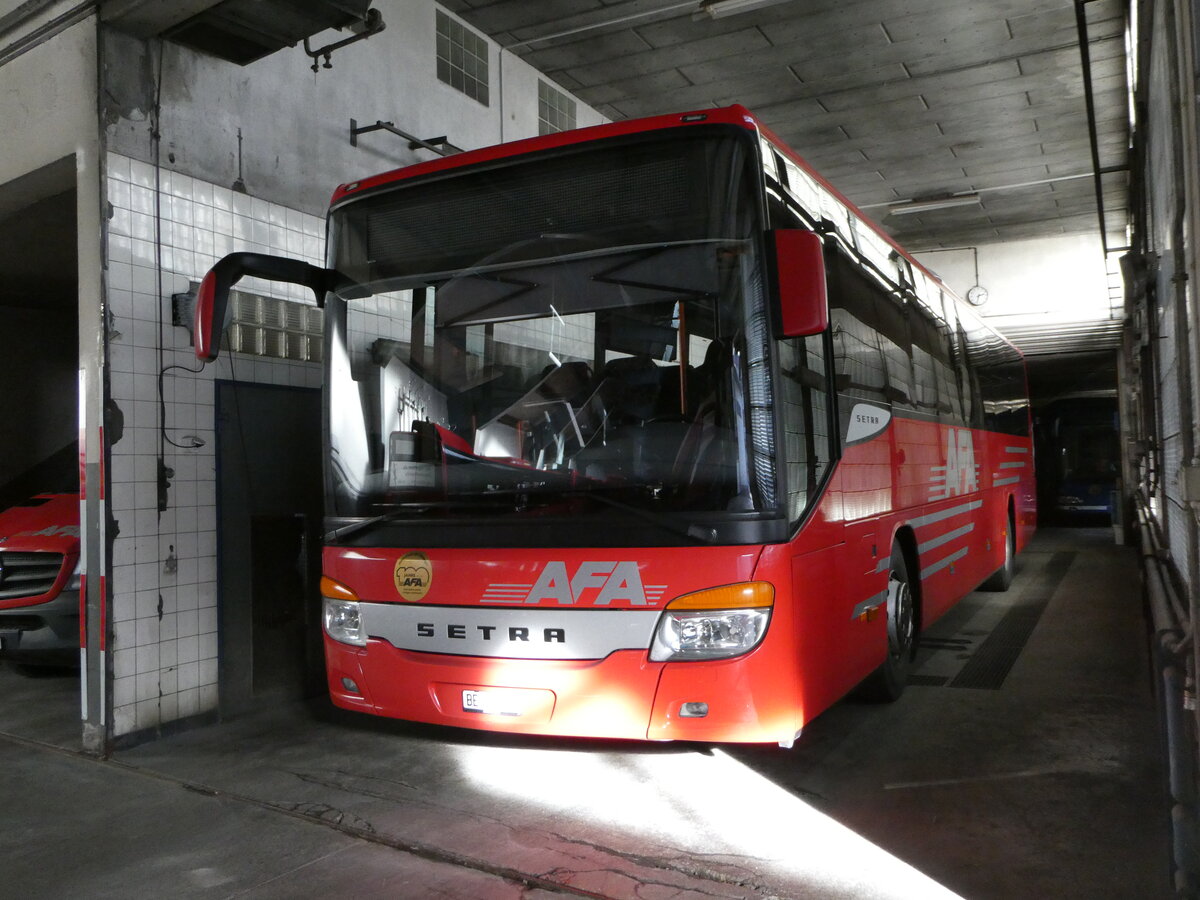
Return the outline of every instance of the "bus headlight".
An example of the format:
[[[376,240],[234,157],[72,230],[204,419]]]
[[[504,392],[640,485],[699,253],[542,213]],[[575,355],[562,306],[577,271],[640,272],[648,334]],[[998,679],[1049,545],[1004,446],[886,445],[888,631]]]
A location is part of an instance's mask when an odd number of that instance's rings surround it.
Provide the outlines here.
[[[324,629],[331,639],[344,643],[359,646],[366,646],[367,637],[362,624],[360,603],[353,591],[332,579],[321,577],[321,590],[323,601],[323,621]]]
[[[762,641],[767,629],[773,605],[773,586],[762,581],[727,586],[686,595],[671,602],[660,619],[650,651],[650,660],[654,662],[722,659],[741,655],[753,649]]]

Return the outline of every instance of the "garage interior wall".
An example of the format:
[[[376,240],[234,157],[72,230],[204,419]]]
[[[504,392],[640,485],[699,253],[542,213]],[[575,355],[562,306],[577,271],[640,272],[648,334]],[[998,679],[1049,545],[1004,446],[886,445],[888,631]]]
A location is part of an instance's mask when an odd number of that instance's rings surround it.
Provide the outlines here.
[[[922,252],[913,254],[964,299],[973,286],[980,285],[988,291],[987,300],[978,311],[992,326],[1002,330],[1013,325],[1052,327],[1066,323],[1089,323],[1120,320],[1124,313],[1119,277],[1112,292],[1100,237],[1094,234],[1071,234],[1051,237]]]
[[[1131,453],[1137,466],[1138,488],[1145,498],[1170,558],[1173,577],[1189,593],[1196,583],[1196,499],[1186,496],[1187,470],[1197,463],[1195,336],[1197,308],[1195,239],[1188,226],[1189,215],[1197,214],[1192,199],[1197,175],[1187,168],[1186,156],[1193,153],[1200,137],[1179,108],[1196,103],[1195,77],[1190,64],[1194,45],[1185,23],[1190,23],[1190,4],[1175,0],[1144,0],[1138,7],[1140,31],[1137,108],[1139,120],[1135,150],[1135,253],[1131,256],[1129,294],[1128,374],[1122,386],[1137,420]]]
[[[107,284],[111,306],[108,328],[112,400],[124,419],[123,434],[111,447],[112,516],[119,530],[112,543],[112,704],[114,737],[150,731],[172,721],[210,713],[218,708],[217,534],[214,381],[225,380],[295,387],[318,387],[322,378],[319,363],[228,352],[198,373],[188,328],[172,325],[172,295],[186,293],[222,255],[241,250],[283,255],[321,265],[324,249],[324,208],[336,184],[432,157],[384,130],[360,136],[357,148],[350,144],[350,118],[367,125],[381,119],[420,137],[442,136],[464,149],[538,134],[538,77],[535,71],[489,43],[493,77],[490,104],[485,106],[436,79],[434,4],[396,1],[376,3],[389,27],[382,33],[333,55],[333,68],[315,73],[300,47],[284,50],[243,68],[168,43],[144,42],[111,30],[102,31],[103,110],[106,142]],[[312,305],[303,288],[246,278],[237,288],[254,295]],[[159,458],[172,473],[164,511],[159,511]],[[604,119],[579,102],[577,125],[597,124]]]
[[[1197,9],[1190,0],[1143,0],[1132,5],[1136,23],[1131,44],[1136,53],[1135,127],[1131,174],[1132,251],[1122,260],[1126,278],[1126,326],[1121,385],[1127,468],[1141,512],[1147,594],[1154,625],[1155,680],[1170,763],[1170,790],[1176,827],[1176,882],[1189,897],[1200,882],[1200,863],[1194,841],[1197,805],[1196,774],[1200,769],[1200,714],[1194,701],[1198,656],[1200,529],[1200,302],[1196,288],[1200,270],[1200,131],[1197,127]]]
[[[93,10],[84,5],[43,5],[28,19],[7,17],[7,28],[0,37],[0,65],[6,90],[0,91],[0,118],[5,134],[20,138],[6,141],[0,157],[0,185],[36,184],[39,173],[51,173],[55,194],[66,186],[74,189],[76,229],[75,249],[78,299],[78,355],[72,363],[78,383],[78,407],[66,413],[74,418],[69,428],[77,434],[84,499],[81,503],[81,566],[86,652],[81,655],[83,746],[94,751],[104,748],[111,725],[106,697],[107,665],[104,631],[106,551],[104,538],[103,435],[104,374],[101,189],[102,149],[95,116],[98,92],[97,59],[97,22]],[[22,199],[0,190],[17,208],[53,195],[48,190]]]
[[[109,337],[111,399],[124,413],[123,437],[112,446],[110,504],[120,530],[113,544],[112,590],[114,734],[121,735],[217,708],[217,609],[214,378],[299,387],[320,386],[320,364],[226,353],[198,374],[188,329],[170,324],[171,294],[186,293],[218,257],[239,248],[322,263],[322,219],[175,172],[156,171],[151,164],[110,152],[107,159],[108,198],[112,206],[108,245],[108,289],[113,317]],[[165,511],[158,512],[158,461],[162,442],[164,463],[172,472]],[[244,286],[262,296],[301,300],[284,286],[264,283]],[[160,423],[157,373],[162,370],[165,420]]]

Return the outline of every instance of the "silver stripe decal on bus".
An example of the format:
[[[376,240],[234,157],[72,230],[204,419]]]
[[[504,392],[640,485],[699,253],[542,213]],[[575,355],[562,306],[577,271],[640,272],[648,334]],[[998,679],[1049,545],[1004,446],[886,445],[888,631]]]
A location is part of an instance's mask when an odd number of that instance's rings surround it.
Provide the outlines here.
[[[370,637],[385,640],[399,649],[477,657],[570,660],[601,659],[620,649],[648,649],[661,613],[657,610],[623,610],[535,608],[511,609],[363,602],[360,606],[363,628]]]
[[[959,515],[979,509],[983,504],[983,500],[976,500],[934,513],[912,519],[909,524],[916,529]]]
[[[886,603],[887,597],[887,589],[856,605],[852,611],[851,619],[855,620],[870,610],[879,607]]]
[[[923,569],[920,575],[923,579],[935,574],[943,569],[948,567],[957,561],[968,555],[968,548],[962,548],[949,556]]]
[[[1005,447],[1004,450],[1008,453],[1025,454],[1029,452],[1028,448],[1022,447]]]
[[[999,464],[999,469],[1020,469],[1026,467],[1026,462],[1022,461],[1016,462],[1004,462]]]
[[[522,584],[491,584],[481,599],[480,603],[523,603],[533,585],[532,583]]]
[[[928,551],[948,543],[973,531],[975,527],[974,522],[966,525],[923,543],[918,546],[918,553],[923,554]]]
[[[1019,483],[1022,479],[1019,476],[1013,477],[993,480],[993,486],[1001,486]]]
[[[951,487],[946,483],[948,466],[931,466],[929,499],[933,501],[943,500],[952,495]],[[978,486],[981,464],[976,464],[972,467],[974,483]]]

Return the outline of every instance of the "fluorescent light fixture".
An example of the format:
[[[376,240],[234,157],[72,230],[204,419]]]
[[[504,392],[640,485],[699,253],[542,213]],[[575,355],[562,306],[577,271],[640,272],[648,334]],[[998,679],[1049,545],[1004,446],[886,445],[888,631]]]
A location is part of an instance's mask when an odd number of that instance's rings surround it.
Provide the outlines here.
[[[715,19],[772,6],[785,0],[705,0],[700,5],[700,9],[694,18],[701,18],[706,15],[710,18]]]
[[[888,215],[899,215],[914,214],[950,208],[977,205],[980,201],[979,195],[975,193],[969,193],[917,199],[887,205]]]

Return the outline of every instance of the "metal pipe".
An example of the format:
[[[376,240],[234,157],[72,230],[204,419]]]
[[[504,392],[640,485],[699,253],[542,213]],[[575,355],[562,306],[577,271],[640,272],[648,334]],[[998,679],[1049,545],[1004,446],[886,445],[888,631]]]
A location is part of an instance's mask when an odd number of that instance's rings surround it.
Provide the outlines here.
[[[1152,523],[1150,513],[1143,500],[1139,495],[1137,510],[1146,581],[1150,594],[1150,603],[1152,615],[1158,610],[1155,622],[1156,632],[1170,631],[1180,634],[1191,634],[1193,630],[1188,609],[1178,596],[1162,565],[1163,551]]]
[[[1094,186],[1102,249],[1106,260],[1109,253],[1103,195],[1102,170],[1100,162],[1093,87],[1086,8],[1086,0],[1075,0],[1076,20],[1083,80],[1086,112],[1092,162]]]
[[[1176,598],[1164,568],[1156,533],[1144,494],[1140,492],[1136,495],[1138,528],[1141,539],[1141,555],[1155,640],[1152,644],[1152,662],[1159,676],[1156,680],[1165,745],[1171,805],[1172,854],[1176,889],[1180,896],[1191,896],[1196,877],[1200,869],[1195,818],[1197,794],[1195,772],[1196,746],[1186,698],[1192,681],[1192,654],[1188,651],[1193,638],[1190,621]]]
[[[1183,108],[1194,103],[1193,62],[1188,36],[1179,34],[1179,28],[1192,23],[1186,12],[1188,3],[1181,0],[1168,0],[1164,3],[1167,62],[1171,117],[1170,143],[1176,175],[1174,190],[1174,214],[1171,218],[1173,254],[1171,279],[1175,366],[1180,418],[1178,433],[1181,446],[1179,470],[1173,473],[1178,480],[1184,477],[1183,467],[1200,464],[1197,454],[1200,424],[1200,399],[1195,382],[1197,373],[1194,343],[1186,337],[1197,325],[1195,292],[1189,284],[1197,275],[1193,270],[1195,234],[1189,234],[1200,198],[1188,168],[1195,160],[1195,121]],[[1175,566],[1183,569],[1189,585],[1200,585],[1200,504],[1185,496],[1182,505],[1187,512],[1184,521],[1186,536],[1175,549]],[[1194,631],[1200,629],[1200,610],[1192,603],[1188,611]],[[1194,646],[1190,668],[1194,672],[1200,664],[1200,646]],[[1195,727],[1200,730],[1200,715],[1196,715]]]
[[[1196,67],[1196,49],[1194,45],[1194,23],[1190,3],[1179,3],[1176,12],[1176,79],[1180,93],[1187,95],[1174,104],[1180,115],[1180,140],[1183,163],[1181,175],[1184,181],[1181,199],[1189,219],[1188,230],[1191,240],[1185,251],[1185,264],[1190,284],[1185,292],[1188,327],[1191,338],[1187,347],[1192,373],[1200,372],[1200,298],[1191,286],[1195,281],[1200,265],[1197,261],[1200,218],[1200,149],[1197,144],[1198,126],[1195,104],[1197,99],[1194,78]],[[1191,399],[1192,428],[1200,431],[1200,391],[1193,386]],[[1200,433],[1193,437],[1193,446],[1200,444]],[[1193,504],[1193,511],[1200,515],[1200,508]],[[1190,461],[1194,466],[1200,461],[1193,457]]]
[[[1182,636],[1184,617],[1179,614],[1183,611],[1172,603],[1166,590],[1160,573],[1161,561],[1149,514],[1142,504],[1138,504],[1138,521],[1141,538],[1142,557],[1153,629],[1156,637],[1161,640],[1164,635]]]

